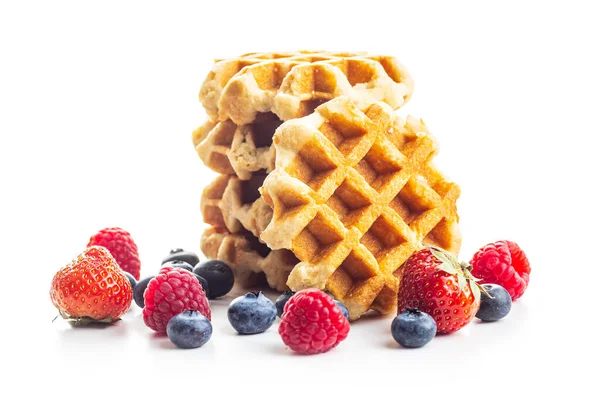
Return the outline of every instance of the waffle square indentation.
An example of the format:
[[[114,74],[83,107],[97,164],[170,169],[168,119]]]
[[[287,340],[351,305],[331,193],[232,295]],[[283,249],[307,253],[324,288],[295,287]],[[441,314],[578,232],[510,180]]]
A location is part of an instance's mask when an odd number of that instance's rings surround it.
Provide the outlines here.
[[[300,249],[297,257],[302,260],[310,260],[311,263],[317,263],[328,256],[344,238],[344,233],[330,222],[322,213],[318,212],[315,216],[295,239],[293,244],[294,248]]]

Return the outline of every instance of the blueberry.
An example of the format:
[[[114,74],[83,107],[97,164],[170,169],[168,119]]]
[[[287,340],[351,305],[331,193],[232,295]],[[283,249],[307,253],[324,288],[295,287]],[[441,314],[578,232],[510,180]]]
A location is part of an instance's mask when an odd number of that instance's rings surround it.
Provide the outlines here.
[[[335,302],[341,310],[344,316],[349,320],[349,314],[348,310],[344,304],[339,301],[335,300]]]
[[[218,260],[207,260],[196,265],[193,269],[194,273],[204,278],[207,282],[211,299],[217,298],[225,295],[230,292],[234,284],[234,277],[233,272],[229,266],[223,262]]]
[[[150,276],[138,282],[135,287],[133,293],[133,298],[135,302],[140,308],[144,308],[145,303],[144,302],[144,293],[148,285],[149,281],[155,277],[156,276]]]
[[[182,261],[187,263],[192,266],[195,266],[199,261],[199,257],[195,253],[188,251],[184,251],[183,249],[177,248],[170,251],[169,255],[164,258],[161,263],[163,265],[171,261]]]
[[[233,300],[229,306],[228,311],[228,317],[229,321],[235,330],[241,334],[255,334],[264,332],[272,326],[276,316],[276,308],[274,303],[270,300],[261,292],[250,292]]]
[[[480,307],[476,315],[476,317],[485,322],[490,322],[500,320],[508,315],[512,306],[512,301],[510,295],[506,289],[499,285],[493,284],[483,284],[482,286],[487,293],[491,296],[491,298],[481,291],[481,302]]]
[[[284,308],[289,299],[295,294],[295,292],[288,290],[283,293],[277,298],[275,303],[277,311],[277,315],[280,319],[283,314]]]
[[[132,288],[132,290],[134,290],[137,284],[137,282],[135,278],[130,273],[123,271],[123,272],[128,279],[130,284]]]
[[[211,338],[212,332],[212,323],[203,315],[198,311],[186,310],[181,313],[171,318],[168,323],[166,331],[169,338],[178,348],[198,348],[205,344]]]
[[[161,268],[166,267],[181,268],[191,272],[193,271],[193,266],[188,263],[184,261],[178,260],[172,260],[174,261],[169,261],[163,264],[162,264]]]
[[[194,273],[193,273],[201,285],[207,297],[208,299],[209,297],[209,290],[207,280],[202,277]]]
[[[416,309],[408,309],[405,310],[393,320],[391,328],[393,337],[401,346],[409,348],[418,348],[427,344],[435,335],[437,331],[437,327],[433,318],[429,315]]]

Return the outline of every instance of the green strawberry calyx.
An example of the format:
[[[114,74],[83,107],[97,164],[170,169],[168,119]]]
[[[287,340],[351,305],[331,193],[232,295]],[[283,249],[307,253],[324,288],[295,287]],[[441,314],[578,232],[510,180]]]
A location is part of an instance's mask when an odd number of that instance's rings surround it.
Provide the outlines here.
[[[441,263],[437,268],[455,277],[458,282],[458,287],[461,292],[465,292],[465,287],[468,285],[471,292],[478,303],[481,297],[481,292],[484,292],[487,296],[491,298],[488,292],[478,283],[479,279],[475,278],[471,273],[472,267],[470,264],[463,262],[459,262],[453,254],[441,248],[432,245],[428,245],[431,252]]]
[[[114,319],[110,317],[98,320],[87,316],[79,317],[74,317],[63,312],[59,310],[59,314],[54,318],[52,322],[54,322],[59,316],[68,321],[74,326],[84,326],[93,323],[102,323],[107,324],[115,322],[120,320],[120,318]]]

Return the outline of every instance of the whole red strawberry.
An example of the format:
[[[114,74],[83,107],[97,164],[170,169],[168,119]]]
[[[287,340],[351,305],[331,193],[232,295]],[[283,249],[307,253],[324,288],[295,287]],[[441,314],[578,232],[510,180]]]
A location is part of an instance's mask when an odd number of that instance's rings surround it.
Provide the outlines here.
[[[132,298],[132,289],[127,278],[115,260],[105,247],[93,246],[87,249],[69,264],[57,272],[52,281],[50,295],[52,302],[64,318],[76,320],[80,324],[94,321],[109,322],[116,320],[129,309]]]
[[[144,299],[143,320],[148,327],[158,332],[164,332],[170,319],[174,316],[186,310],[198,311],[211,321],[211,312],[206,295],[200,283],[194,274],[182,268],[163,267],[155,277],[151,279],[144,293]]]
[[[529,282],[529,276],[531,271],[530,264],[524,252],[516,243],[504,240],[486,245],[476,252],[471,261],[473,268],[472,272],[473,276],[479,278],[482,284],[488,283],[497,284],[505,288],[509,293],[513,301],[518,299],[524,294]]]
[[[318,354],[331,350],[347,337],[350,326],[348,321],[337,304],[329,295],[317,289],[305,289],[294,294],[285,305],[279,328],[279,333],[284,343],[294,351],[303,354]]]
[[[87,246],[97,245],[107,248],[123,270],[133,275],[136,280],[140,280],[140,268],[141,264],[139,258],[138,249],[129,232],[117,227],[107,228],[101,230],[91,237]]]
[[[436,323],[438,333],[452,333],[466,326],[473,318],[479,309],[480,299],[480,288],[470,273],[470,265],[458,263],[453,255],[442,249],[434,247],[427,247],[411,255],[403,266],[399,284],[398,305],[398,314],[408,308],[415,308],[427,313],[433,317]]]

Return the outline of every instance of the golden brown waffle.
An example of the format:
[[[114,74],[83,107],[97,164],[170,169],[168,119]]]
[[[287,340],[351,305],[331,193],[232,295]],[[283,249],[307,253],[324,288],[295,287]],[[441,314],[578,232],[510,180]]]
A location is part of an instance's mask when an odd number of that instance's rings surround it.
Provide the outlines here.
[[[193,133],[193,142],[199,156],[208,167],[221,174],[236,174],[241,180],[249,180],[254,172],[262,170],[272,170],[274,166],[274,148],[271,147],[273,134],[282,122],[274,115],[266,113],[259,116],[252,124],[237,126],[230,120],[217,123],[208,121]]]
[[[380,99],[397,108],[407,100],[412,92],[412,80],[406,71],[393,57],[346,53],[299,52],[284,54],[247,54],[237,59],[220,61],[215,66],[202,87],[200,96],[209,114],[213,119],[217,117],[217,103],[221,103],[221,122],[208,121],[193,134],[193,143],[201,159],[208,167],[221,174],[236,174],[240,179],[247,180],[253,171],[272,170],[274,166],[274,150],[271,146],[273,134],[282,121],[310,114],[319,105],[339,95],[350,95],[358,102],[369,102]],[[238,73],[232,74],[233,69],[239,69]]]
[[[237,125],[251,124],[262,113],[274,113],[283,121],[310,114],[319,105],[330,99],[343,95],[351,96],[356,100],[380,100],[386,102],[395,109],[400,107],[412,95],[413,85],[412,80],[406,70],[394,57],[369,55],[364,53],[337,53],[302,51],[282,54],[247,54],[235,59],[217,61],[201,87],[200,99],[211,119],[224,121],[230,119]]]
[[[432,166],[431,161],[437,151],[437,143],[420,120],[409,118],[404,124],[384,102],[360,107],[347,97],[340,97],[320,106],[311,116],[286,122],[275,134],[276,168],[266,179],[261,190],[264,198],[274,211],[272,220],[260,237],[272,249],[290,249],[301,262],[292,270],[287,285],[294,290],[312,287],[325,288],[346,305],[353,320],[371,308],[384,313],[395,311],[399,271],[406,259],[424,243],[431,243],[457,254],[462,240],[457,225],[456,200],[460,193],[459,186],[448,181]]]
[[[246,231],[258,237],[271,220],[272,210],[262,199],[258,190],[267,175],[263,171],[254,174],[250,180],[243,181],[234,176],[221,175],[205,188],[201,200],[201,209],[204,220],[209,225],[226,229],[233,233],[242,233]]]
[[[289,250],[278,250],[272,251],[264,244],[260,243],[258,239],[250,234],[233,234],[223,228],[212,227],[204,231],[201,241],[201,249],[207,257],[220,260],[228,264],[232,268],[237,283],[243,287],[255,287],[263,284],[265,279],[270,287],[282,292],[289,289],[286,284],[289,273],[299,260]]]
[[[201,209],[205,222],[213,226],[204,233],[201,243],[201,249],[207,257],[219,259],[232,267],[237,282],[244,287],[252,287],[262,284],[266,281],[269,286],[279,291],[288,290],[286,283],[289,273],[298,261],[291,251],[285,250],[272,251],[257,238],[271,220],[272,210],[261,197],[258,190],[267,174],[263,172],[257,172],[247,181],[243,181],[236,177],[224,175],[217,178],[205,188],[201,201]]]

